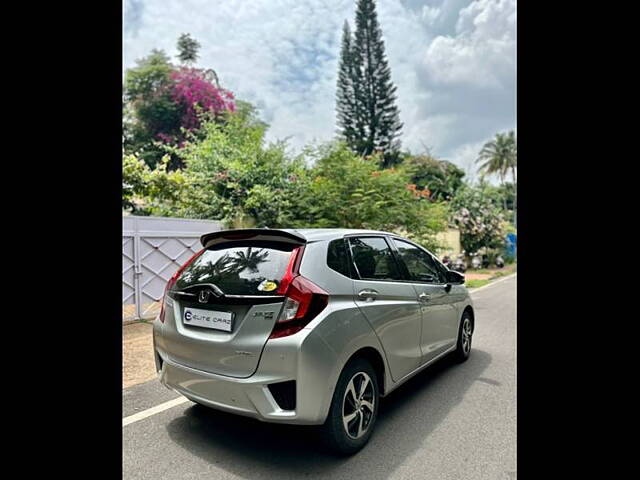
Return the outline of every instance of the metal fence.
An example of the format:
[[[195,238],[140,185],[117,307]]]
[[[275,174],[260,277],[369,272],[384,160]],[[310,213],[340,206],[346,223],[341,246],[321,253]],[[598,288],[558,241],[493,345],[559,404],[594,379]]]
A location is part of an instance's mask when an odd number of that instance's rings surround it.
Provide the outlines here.
[[[122,248],[122,288],[123,322],[154,318],[160,310],[160,303],[166,283],[179,267],[201,248],[199,238],[202,234],[222,229],[220,222],[171,218],[123,216]]]

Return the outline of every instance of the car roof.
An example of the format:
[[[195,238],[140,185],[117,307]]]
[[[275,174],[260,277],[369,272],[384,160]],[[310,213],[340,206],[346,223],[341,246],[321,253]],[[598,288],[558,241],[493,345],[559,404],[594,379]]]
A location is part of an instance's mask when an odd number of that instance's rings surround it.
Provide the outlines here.
[[[308,241],[316,241],[327,240],[344,237],[345,235],[362,234],[389,235],[394,235],[394,234],[387,232],[375,230],[361,229],[333,228],[302,228],[300,229],[282,229],[282,230],[303,236]]]

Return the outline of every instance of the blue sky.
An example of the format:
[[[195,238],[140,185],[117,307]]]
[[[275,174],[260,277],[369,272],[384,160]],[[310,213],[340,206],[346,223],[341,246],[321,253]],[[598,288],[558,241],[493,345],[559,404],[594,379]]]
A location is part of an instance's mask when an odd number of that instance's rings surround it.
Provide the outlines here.
[[[353,27],[356,0],[124,0],[124,69],[156,47],[174,57],[176,39],[182,33],[190,33],[202,44],[198,66],[215,69],[223,85],[238,96],[258,106],[262,118],[270,124],[268,140],[287,139],[295,152],[307,143],[331,140],[335,134],[335,89],[342,24],[346,18]],[[393,79],[398,88],[398,103],[403,127],[402,146],[420,154],[428,147],[433,155],[455,162],[473,176],[475,158],[483,143],[497,132],[515,128],[516,102],[516,9],[515,0],[378,0],[377,5]]]

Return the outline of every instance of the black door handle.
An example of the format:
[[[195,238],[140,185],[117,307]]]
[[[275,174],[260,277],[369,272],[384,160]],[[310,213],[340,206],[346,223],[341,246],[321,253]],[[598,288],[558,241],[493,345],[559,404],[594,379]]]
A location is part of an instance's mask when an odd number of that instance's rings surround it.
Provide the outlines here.
[[[452,288],[452,284],[446,284],[446,287],[445,285],[444,290],[448,293],[450,292]]]

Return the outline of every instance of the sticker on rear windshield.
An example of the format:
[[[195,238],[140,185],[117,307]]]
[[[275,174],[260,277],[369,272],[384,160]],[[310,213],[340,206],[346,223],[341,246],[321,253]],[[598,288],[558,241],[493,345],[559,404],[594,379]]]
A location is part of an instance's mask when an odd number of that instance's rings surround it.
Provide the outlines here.
[[[274,281],[271,281],[265,280],[259,284],[257,288],[260,291],[265,291],[267,292],[275,290],[277,287],[277,283]]]

